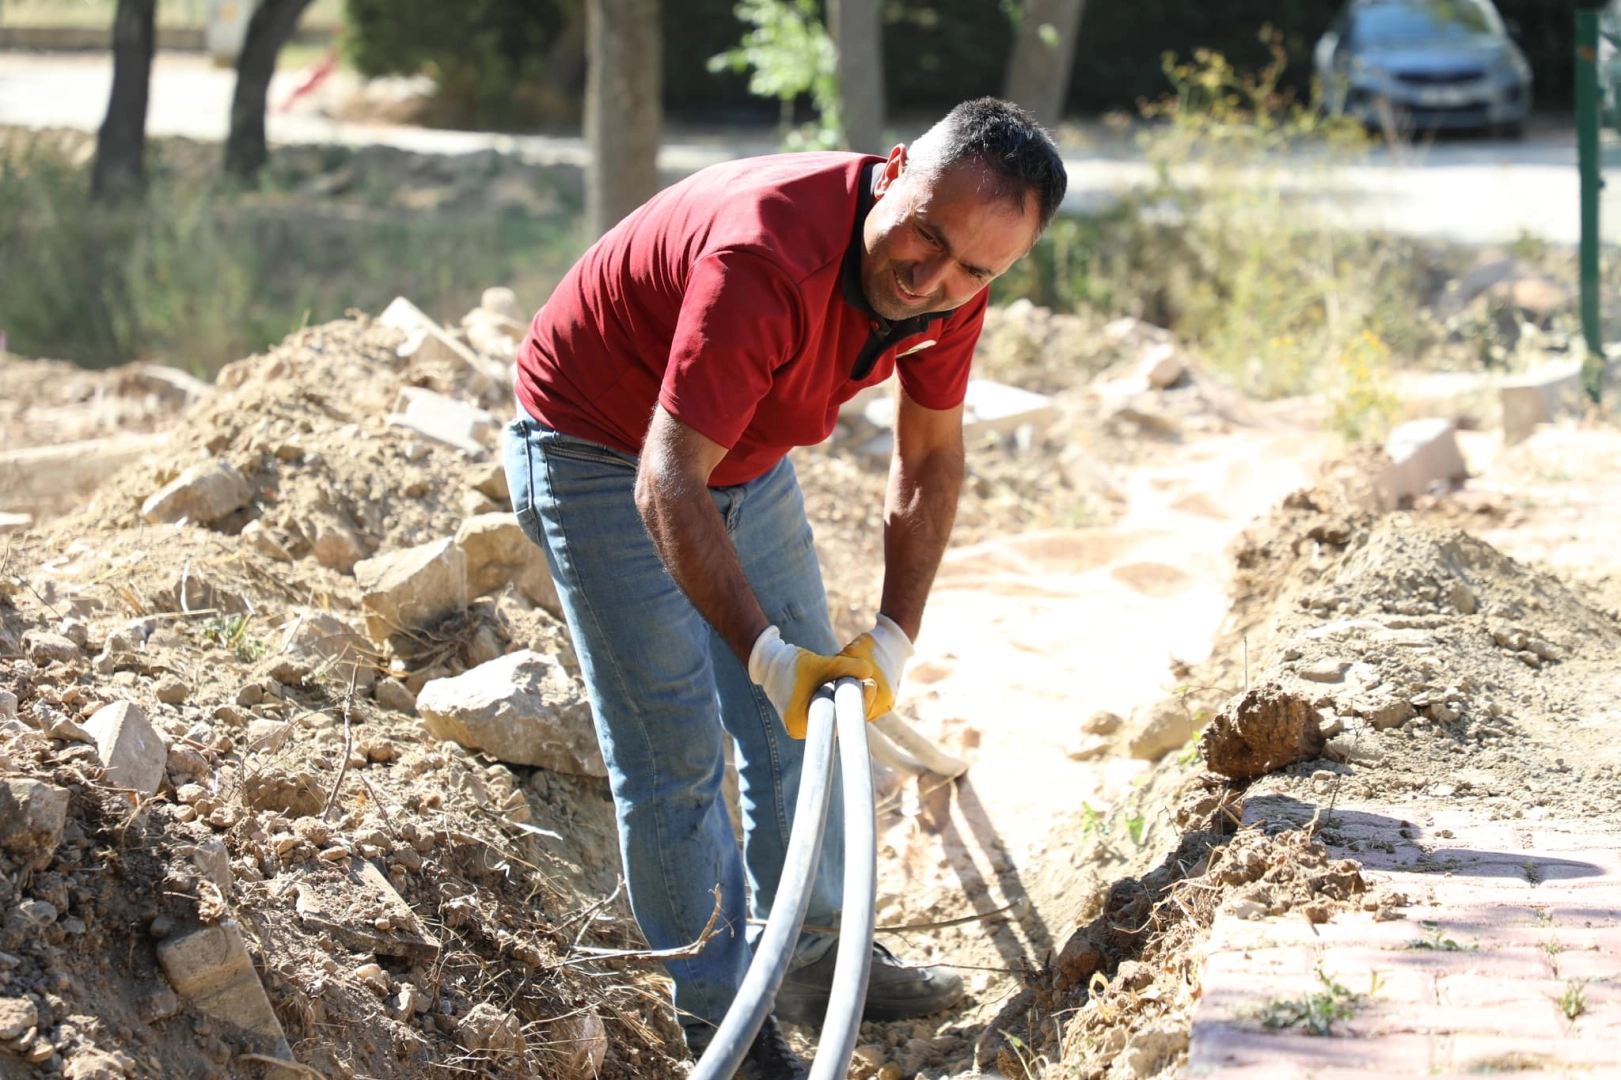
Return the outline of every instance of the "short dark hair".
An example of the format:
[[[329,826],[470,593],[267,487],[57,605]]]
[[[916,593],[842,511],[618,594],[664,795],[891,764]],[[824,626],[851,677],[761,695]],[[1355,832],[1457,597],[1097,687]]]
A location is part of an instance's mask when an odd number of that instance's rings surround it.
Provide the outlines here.
[[[1027,191],[1037,193],[1040,229],[1045,231],[1058,210],[1067,188],[1067,175],[1060,155],[1049,134],[1020,106],[1001,99],[984,97],[960,103],[909,147],[908,165],[935,175],[963,161],[972,160],[985,166],[998,181],[995,196],[1008,198],[1022,208]]]

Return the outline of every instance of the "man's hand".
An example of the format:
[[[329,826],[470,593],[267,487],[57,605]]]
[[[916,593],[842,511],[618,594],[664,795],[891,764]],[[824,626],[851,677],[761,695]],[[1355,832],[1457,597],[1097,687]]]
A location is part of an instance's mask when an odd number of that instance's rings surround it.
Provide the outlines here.
[[[813,695],[824,684],[847,676],[860,680],[875,679],[875,666],[868,661],[851,656],[823,656],[784,642],[777,627],[772,625],[759,635],[748,657],[748,671],[751,679],[762,687],[779,713],[790,736],[801,741],[807,734],[809,704]]]
[[[839,655],[865,661],[871,665],[874,672],[875,692],[866,696],[866,717],[869,722],[886,714],[893,709],[905,664],[914,651],[912,642],[897,624],[886,616],[879,613],[873,629],[859,636],[842,650]]]

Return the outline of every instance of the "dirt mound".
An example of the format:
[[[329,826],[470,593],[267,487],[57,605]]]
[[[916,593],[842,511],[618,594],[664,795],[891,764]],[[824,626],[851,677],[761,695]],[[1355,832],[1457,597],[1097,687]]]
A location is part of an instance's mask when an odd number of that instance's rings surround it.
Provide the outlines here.
[[[412,633],[406,653],[378,648],[362,632],[354,560],[453,536],[469,516],[505,505],[492,452],[480,444],[456,448],[388,419],[417,391],[502,409],[504,392],[460,356],[361,318],[304,329],[268,353],[226,368],[214,393],[187,411],[154,456],[108,480],[88,507],[13,538],[0,579],[0,782],[0,851],[28,851],[0,868],[6,909],[0,995],[33,1018],[2,1050],[70,1076],[115,1053],[125,1076],[292,1076],[274,1062],[288,1054],[327,1077],[452,1075],[657,1077],[675,1075],[679,1043],[660,982],[645,965],[626,968],[575,951],[634,948],[638,938],[617,890],[618,856],[611,804],[604,780],[506,764],[430,736],[414,713],[421,687],[524,647],[575,664],[562,625],[517,590],[503,587]],[[155,500],[190,520],[166,524]]]

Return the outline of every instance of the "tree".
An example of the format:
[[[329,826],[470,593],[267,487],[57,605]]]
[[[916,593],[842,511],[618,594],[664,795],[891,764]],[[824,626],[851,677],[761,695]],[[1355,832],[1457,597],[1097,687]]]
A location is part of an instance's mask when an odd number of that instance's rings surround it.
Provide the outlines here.
[[[884,153],[884,87],[882,57],[882,29],[877,0],[830,0],[829,8],[831,36],[837,50],[838,92],[846,146],[853,150],[871,153]]]
[[[586,172],[586,224],[593,236],[600,236],[659,189],[656,162],[661,126],[661,33],[659,0],[587,0],[587,78],[584,127],[591,153]]]
[[[274,73],[277,56],[311,0],[261,0],[250,20],[242,48],[237,59],[237,78],[231,107],[229,131],[225,145],[224,166],[226,172],[244,180],[253,180],[268,158],[265,119],[269,83]]]
[[[95,198],[115,201],[140,192],[145,184],[144,154],[151,67],[155,42],[155,0],[118,0],[113,29],[114,75],[107,113],[98,134],[96,155],[92,177],[92,193]]]
[[[1017,31],[1006,74],[1003,96],[1029,110],[1042,125],[1051,128],[1062,118],[1085,0],[1024,0],[1017,13]]]

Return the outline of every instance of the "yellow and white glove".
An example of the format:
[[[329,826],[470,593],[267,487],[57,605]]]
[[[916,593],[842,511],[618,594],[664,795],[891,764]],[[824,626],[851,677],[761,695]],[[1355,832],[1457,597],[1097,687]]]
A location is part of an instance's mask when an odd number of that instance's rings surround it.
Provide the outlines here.
[[[847,677],[863,680],[874,680],[874,666],[866,660],[846,655],[824,656],[784,642],[778,629],[774,624],[761,633],[751,650],[748,665],[749,677],[763,689],[779,713],[790,736],[798,740],[805,739],[808,725],[808,706],[814,694],[823,684]]]
[[[839,655],[865,661],[871,665],[874,673],[875,692],[866,696],[866,718],[870,722],[893,710],[905,665],[914,652],[913,644],[902,629],[891,619],[879,613],[873,629],[859,636],[842,650]]]

